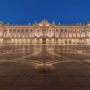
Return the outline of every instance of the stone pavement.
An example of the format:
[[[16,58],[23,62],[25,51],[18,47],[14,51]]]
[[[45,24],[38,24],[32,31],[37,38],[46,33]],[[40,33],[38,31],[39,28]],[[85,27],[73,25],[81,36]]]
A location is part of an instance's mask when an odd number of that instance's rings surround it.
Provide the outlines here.
[[[50,45],[1,45],[0,48],[0,90],[90,90],[90,50],[90,46],[81,45],[68,46]]]

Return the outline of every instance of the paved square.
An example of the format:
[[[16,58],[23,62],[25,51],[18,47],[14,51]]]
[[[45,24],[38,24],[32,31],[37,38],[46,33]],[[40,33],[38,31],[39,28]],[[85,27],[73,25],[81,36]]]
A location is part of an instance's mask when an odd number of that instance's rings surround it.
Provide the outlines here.
[[[0,90],[90,90],[90,46],[86,45],[46,45],[0,45]]]

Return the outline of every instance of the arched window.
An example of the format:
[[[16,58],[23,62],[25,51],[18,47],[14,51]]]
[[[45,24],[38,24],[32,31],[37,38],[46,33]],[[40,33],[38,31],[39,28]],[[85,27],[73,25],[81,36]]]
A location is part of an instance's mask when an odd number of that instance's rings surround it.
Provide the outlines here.
[[[16,29],[13,29],[13,32],[16,33]]]
[[[32,30],[34,29],[30,29],[30,32],[34,31]]]
[[[22,33],[24,33],[24,29],[22,29]]]
[[[11,32],[9,33],[12,33],[12,29],[8,30]]]
[[[58,32],[58,29],[56,29],[56,32]]]
[[[60,29],[60,32],[63,32],[63,29]]]
[[[27,32],[25,33],[28,33],[28,29],[24,30]]]
[[[65,32],[67,32],[67,29],[65,29]]]
[[[20,32],[20,29],[18,29],[17,32]]]

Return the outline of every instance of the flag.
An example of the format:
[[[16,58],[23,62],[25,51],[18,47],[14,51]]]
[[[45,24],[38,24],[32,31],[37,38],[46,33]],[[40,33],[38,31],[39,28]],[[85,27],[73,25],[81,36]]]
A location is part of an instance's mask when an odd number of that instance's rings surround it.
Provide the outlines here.
[[[47,33],[45,33],[45,38],[47,38]]]

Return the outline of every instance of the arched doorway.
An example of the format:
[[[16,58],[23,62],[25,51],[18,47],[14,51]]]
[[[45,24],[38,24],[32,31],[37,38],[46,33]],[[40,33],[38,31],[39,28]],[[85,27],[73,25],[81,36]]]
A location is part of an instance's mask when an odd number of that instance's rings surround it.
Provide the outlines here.
[[[65,40],[65,44],[67,44],[67,40]]]
[[[72,44],[72,42],[73,41],[69,40],[69,44]]]
[[[43,39],[42,43],[45,44],[46,44],[46,38],[43,38]]]
[[[56,44],[58,44],[58,39],[56,39]]]

